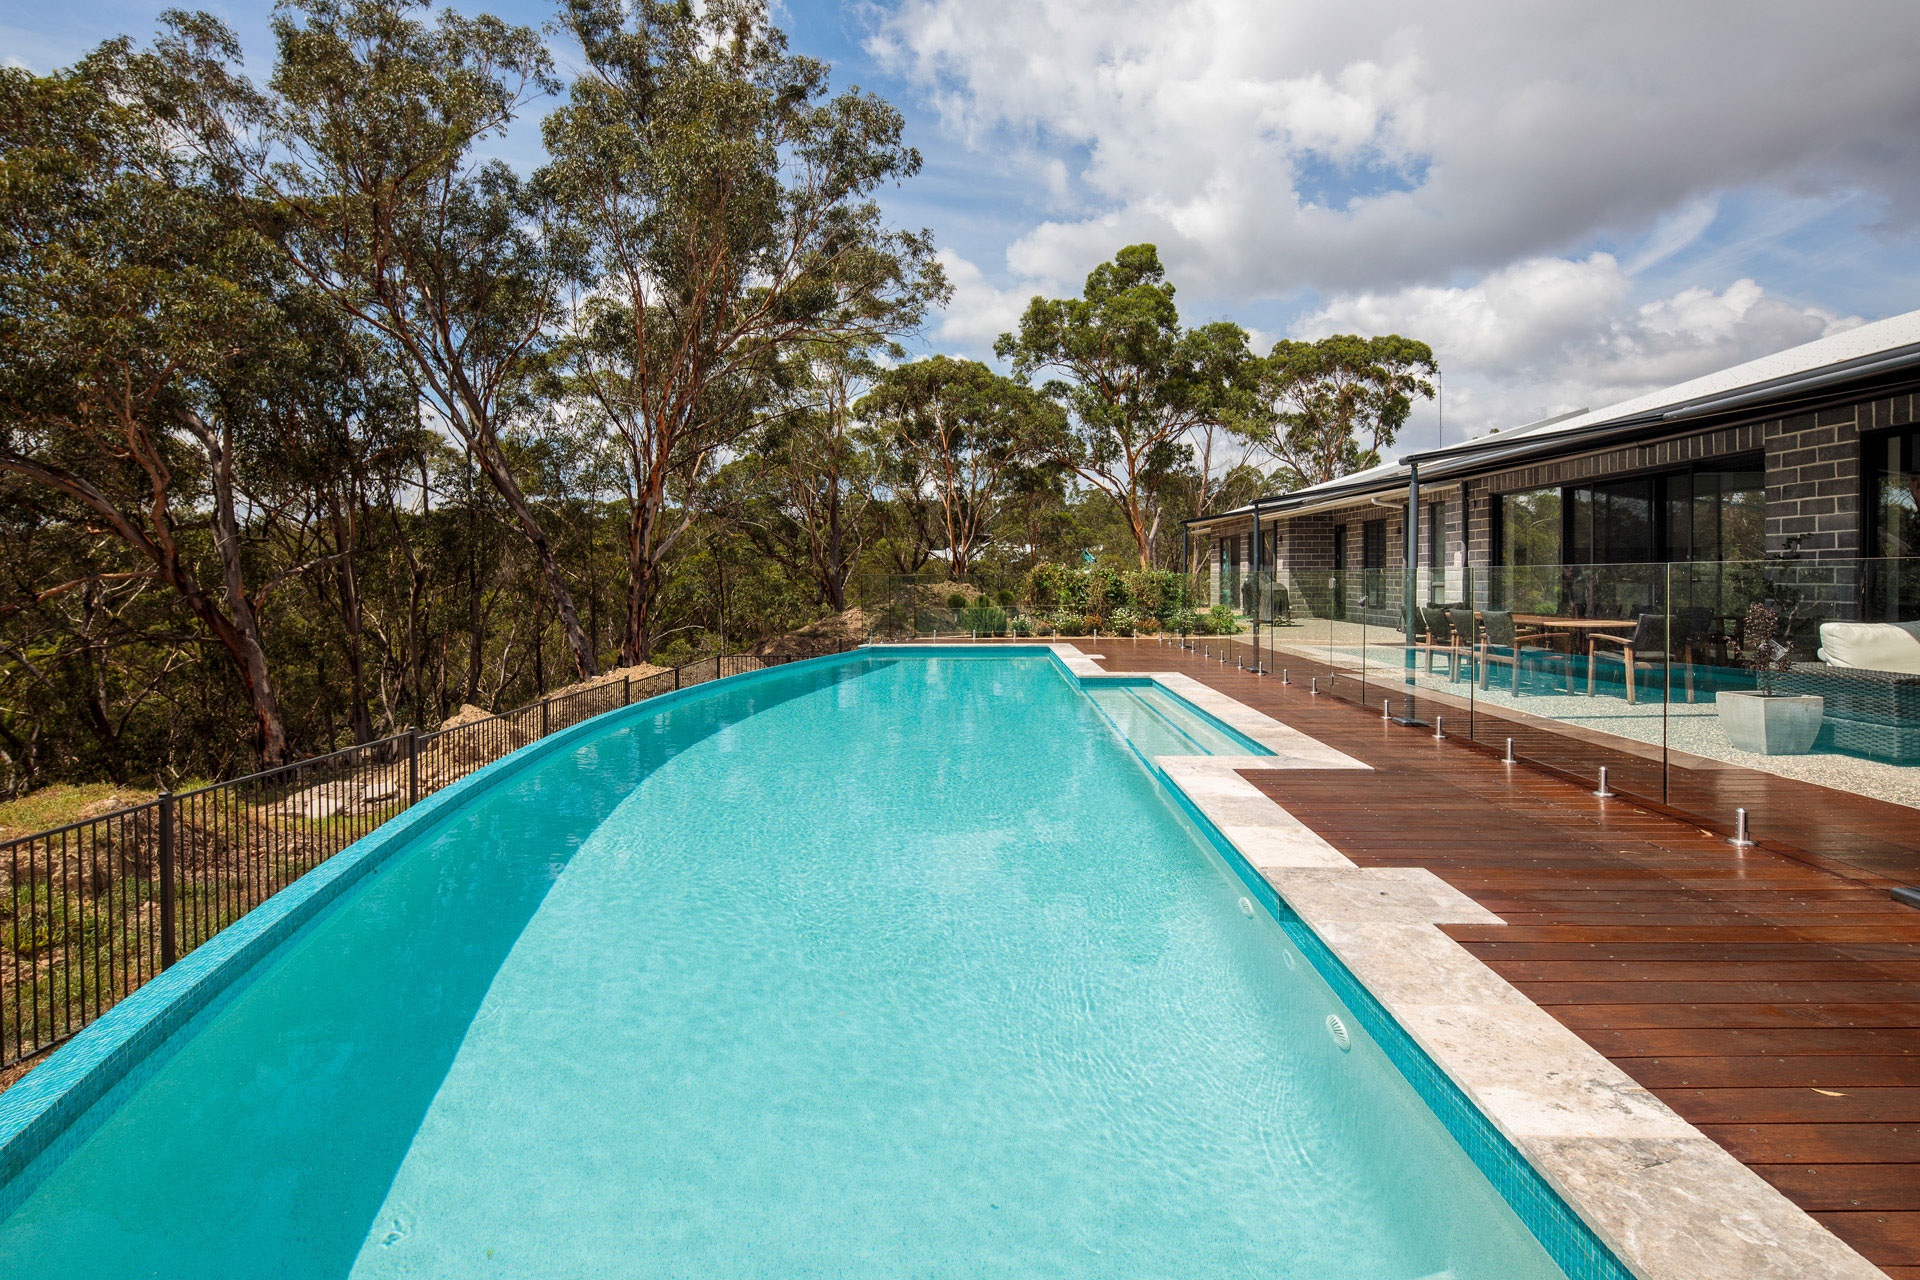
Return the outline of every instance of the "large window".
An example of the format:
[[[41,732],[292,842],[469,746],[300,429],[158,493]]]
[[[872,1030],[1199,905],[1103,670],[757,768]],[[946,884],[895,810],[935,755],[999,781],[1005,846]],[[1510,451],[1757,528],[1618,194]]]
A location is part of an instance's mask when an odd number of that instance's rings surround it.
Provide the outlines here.
[[[1668,559],[1696,561],[1741,561],[1765,559],[1765,501],[1763,473],[1756,467],[1749,469],[1705,470],[1667,477]]]
[[[1384,570],[1387,566],[1387,522],[1383,518],[1365,522],[1362,527],[1362,570]]]
[[[1577,564],[1615,564],[1644,563],[1663,558],[1658,548],[1659,532],[1653,515],[1659,502],[1657,481],[1644,477],[1573,488],[1564,491],[1568,517],[1566,533],[1567,562]]]
[[[1234,534],[1221,537],[1220,543],[1221,562],[1218,584],[1218,604],[1236,608],[1239,592],[1243,535]]]
[[[1556,564],[1584,565],[1763,559],[1764,555],[1765,506],[1764,479],[1757,459],[1688,471],[1607,481],[1585,485],[1527,490],[1497,495],[1498,562],[1507,569]]]
[[[1911,429],[1876,441],[1867,452],[1873,467],[1869,502],[1874,523],[1868,548],[1874,556],[1886,558],[1869,569],[1871,616],[1892,621],[1909,621],[1920,617],[1920,429]]]
[[[1884,438],[1878,442],[1874,481],[1875,524],[1872,554],[1881,557],[1920,557],[1920,430],[1910,430]]]
[[[1509,568],[1562,563],[1562,490],[1556,487],[1501,494],[1495,498],[1499,564]]]

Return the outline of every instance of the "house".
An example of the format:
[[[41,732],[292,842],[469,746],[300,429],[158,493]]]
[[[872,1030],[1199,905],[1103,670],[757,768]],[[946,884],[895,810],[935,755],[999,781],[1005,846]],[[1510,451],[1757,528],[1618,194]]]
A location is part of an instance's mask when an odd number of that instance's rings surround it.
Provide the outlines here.
[[[1251,615],[1259,597],[1263,621],[1288,612],[1403,627],[1406,605],[1472,600],[1477,606],[1628,618],[1664,602],[1722,620],[1743,605],[1732,585],[1739,566],[1784,557],[1801,564],[1824,617],[1899,620],[1920,617],[1920,578],[1913,558],[1920,547],[1920,310],[1860,327],[1599,410],[1572,413],[1409,456],[1401,461],[1185,523],[1188,566],[1207,574],[1210,599]]]

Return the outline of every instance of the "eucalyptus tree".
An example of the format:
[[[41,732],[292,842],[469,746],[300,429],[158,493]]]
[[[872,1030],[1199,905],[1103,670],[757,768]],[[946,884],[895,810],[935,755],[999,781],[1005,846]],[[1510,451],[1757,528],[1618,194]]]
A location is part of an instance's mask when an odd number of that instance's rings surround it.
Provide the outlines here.
[[[271,236],[306,280],[354,322],[394,345],[422,396],[424,416],[459,438],[530,544],[580,675],[592,675],[598,666],[546,523],[513,467],[506,439],[528,409],[525,392],[552,335],[557,308],[585,265],[577,242],[540,185],[517,176],[505,163],[475,161],[475,146],[503,132],[529,101],[559,88],[540,32],[486,15],[470,19],[444,9],[432,23],[414,15],[430,8],[429,0],[283,0],[272,21],[278,56],[266,93],[230,70],[239,53],[230,32],[206,14],[169,13],[170,36],[159,43],[155,63],[180,81],[179,95],[192,104],[187,136],[271,208]]]
[[[815,589],[821,603],[837,614],[848,607],[847,585],[869,542],[878,531],[883,459],[872,432],[854,416],[854,397],[871,382],[878,369],[864,353],[830,342],[808,344],[789,358],[780,409],[753,438],[738,460],[725,467],[729,494],[723,501],[734,521],[765,554]]]
[[[110,532],[133,557],[134,573],[166,586],[224,655],[245,693],[262,762],[285,759],[289,745],[258,612],[265,592],[287,574],[263,583],[247,548],[241,457],[258,446],[264,407],[307,358],[298,339],[286,330],[283,304],[296,287],[273,248],[222,192],[203,159],[176,145],[178,117],[145,93],[136,59],[125,39],[108,42],[72,69],[40,78],[17,68],[0,71],[0,150],[7,157],[0,189],[0,471],[44,487],[74,505],[83,525]]]
[[[940,355],[887,370],[855,410],[879,430],[889,453],[914,458],[937,504],[953,574],[964,579],[1022,472],[1041,465],[1065,447],[1065,415],[1055,404],[978,362]]]
[[[697,517],[696,489],[776,408],[780,363],[789,351],[820,341],[867,349],[911,330],[946,292],[929,236],[888,227],[872,196],[881,185],[917,173],[921,158],[902,141],[903,119],[886,102],[854,90],[831,94],[825,64],[792,54],[761,0],[712,0],[696,6],[671,0],[564,0],[558,24],[577,42],[585,69],[543,127],[552,162],[541,175],[590,240],[595,288],[579,302],[563,360],[573,393],[609,421],[621,440],[630,474],[624,661],[642,660],[650,650],[666,563]]]
[[[1408,418],[1415,397],[1432,398],[1438,365],[1429,344],[1397,335],[1376,336],[1336,335],[1315,341],[1281,340],[1258,365],[1258,393],[1268,416],[1260,440],[1279,465],[1282,484],[1289,489],[1322,483],[1378,465]]]
[[[1127,247],[1088,274],[1081,298],[1032,298],[1016,333],[1002,334],[995,346],[1023,382],[1046,371],[1055,374],[1040,390],[1066,410],[1071,428],[1058,460],[1116,503],[1126,519],[1142,568],[1151,567],[1165,508],[1161,492],[1167,479],[1191,461],[1193,432],[1215,425],[1245,434],[1254,428],[1249,382],[1253,363],[1244,329],[1222,320],[1191,329],[1183,327],[1155,247],[1143,244]]]

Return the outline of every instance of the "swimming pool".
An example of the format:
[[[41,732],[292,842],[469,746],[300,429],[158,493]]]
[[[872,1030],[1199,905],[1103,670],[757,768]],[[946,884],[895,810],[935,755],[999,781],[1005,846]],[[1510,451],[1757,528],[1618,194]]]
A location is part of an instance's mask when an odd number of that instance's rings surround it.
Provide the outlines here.
[[[22,1179],[24,1194],[0,1227],[0,1262],[35,1276],[1313,1276],[1332,1280],[1559,1276],[1562,1272],[1270,912],[1254,908],[1244,885],[1087,690],[1044,654],[862,654],[770,671],[611,715],[497,786],[472,792],[202,1011]]]

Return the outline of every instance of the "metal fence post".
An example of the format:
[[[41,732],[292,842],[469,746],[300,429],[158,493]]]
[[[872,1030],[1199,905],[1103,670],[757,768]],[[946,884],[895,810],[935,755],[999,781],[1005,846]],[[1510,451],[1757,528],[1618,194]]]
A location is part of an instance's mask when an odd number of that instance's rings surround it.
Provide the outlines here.
[[[722,674],[721,665],[721,655],[717,653],[714,660],[715,666],[715,679],[720,679]]]
[[[174,796],[169,790],[158,794],[158,854],[161,948],[160,967],[164,969],[172,965],[177,957],[174,827]]]
[[[549,734],[550,718],[550,700],[543,698],[540,703],[540,736],[543,738]]]
[[[408,802],[410,806],[419,800],[419,744],[420,734],[417,727],[411,727],[407,734]]]
[[[631,675],[623,676],[623,706],[630,706],[631,702]]]
[[[673,669],[674,683],[674,687],[677,691],[681,686],[681,668],[677,666]]]

